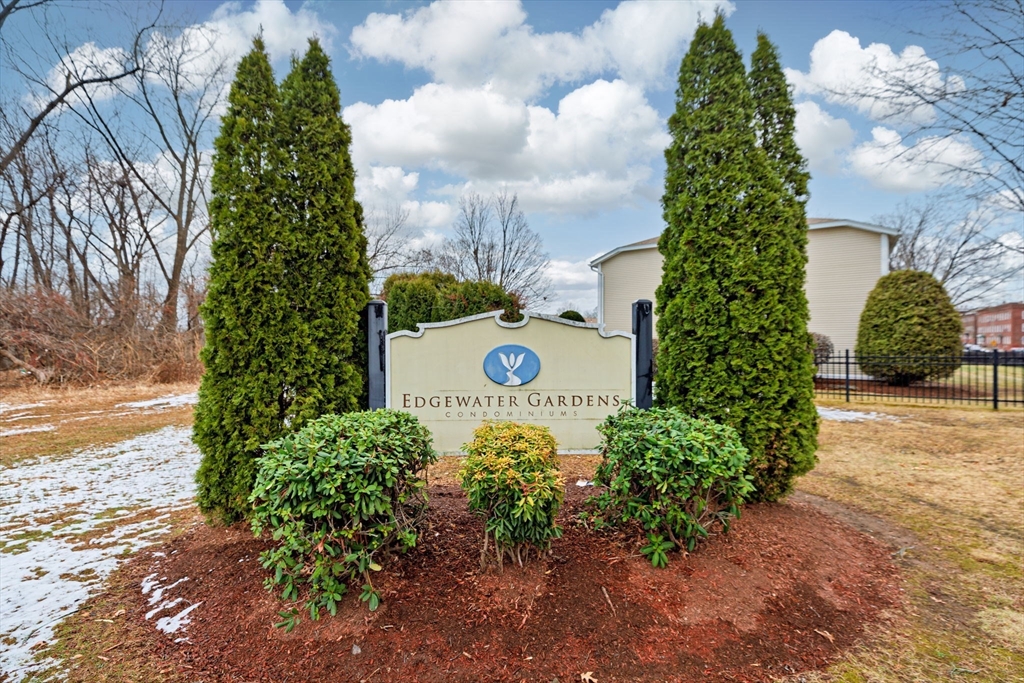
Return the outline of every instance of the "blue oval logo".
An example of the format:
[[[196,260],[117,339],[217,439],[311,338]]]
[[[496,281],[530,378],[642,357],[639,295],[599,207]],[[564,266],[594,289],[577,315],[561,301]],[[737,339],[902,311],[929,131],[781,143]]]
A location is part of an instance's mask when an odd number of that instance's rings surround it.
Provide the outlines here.
[[[488,378],[500,385],[507,386],[519,386],[527,384],[537,376],[540,370],[540,360],[536,353],[524,346],[508,344],[494,348],[484,357],[483,368]]]

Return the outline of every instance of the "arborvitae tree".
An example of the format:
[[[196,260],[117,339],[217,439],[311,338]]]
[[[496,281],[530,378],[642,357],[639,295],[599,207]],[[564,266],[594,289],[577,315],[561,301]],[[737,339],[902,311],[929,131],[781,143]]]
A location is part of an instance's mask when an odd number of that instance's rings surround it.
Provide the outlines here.
[[[342,413],[359,409],[363,390],[365,341],[359,337],[360,321],[369,298],[370,272],[366,256],[366,239],[362,229],[362,209],[355,200],[355,174],[349,151],[351,133],[341,116],[340,96],[325,53],[314,38],[302,60],[293,60],[291,72],[280,87],[279,146],[288,153],[284,172],[285,190],[279,207],[289,225],[288,242],[284,245],[286,272],[281,284],[299,324],[286,334],[287,363],[280,368],[288,387],[282,417],[293,429],[325,413]]]
[[[281,172],[284,160],[277,137],[278,92],[262,39],[255,39],[253,50],[240,61],[215,146],[210,213],[212,241],[208,293],[202,308],[206,339],[201,356],[205,367],[195,413],[194,440],[203,456],[197,476],[197,501],[202,510],[227,522],[246,516],[249,509],[247,501],[255,476],[254,459],[260,455],[260,445],[283,434],[283,418],[288,392],[280,370],[286,360],[280,340],[299,324],[282,285],[286,271],[283,246],[287,232],[276,200],[284,188]]]
[[[738,310],[737,351],[748,355],[751,371],[747,376],[745,394],[756,402],[751,408],[756,416],[746,434],[745,443],[753,455],[751,467],[759,499],[774,500],[791,490],[793,479],[813,468],[816,462],[818,418],[814,402],[814,367],[813,341],[808,330],[809,310],[805,292],[807,229],[805,207],[809,177],[805,161],[794,139],[796,113],[775,47],[764,34],[759,34],[749,79],[754,105],[754,126],[762,154],[751,155],[752,170],[765,201],[759,201],[759,191],[749,194],[750,233],[742,245],[745,255],[742,278],[746,283],[743,308]]]
[[[666,152],[666,171],[663,215],[666,225],[658,246],[664,258],[662,281],[656,293],[657,328],[659,343],[657,394],[659,403],[718,418],[728,416],[727,407],[742,398],[730,364],[731,328],[730,307],[736,299],[734,251],[744,232],[746,219],[744,198],[754,185],[746,161],[756,142],[751,125],[752,103],[741,58],[720,14],[711,25],[699,25],[680,68],[676,109],[667,122],[672,141]]]
[[[799,203],[780,178],[780,165],[770,161],[754,126],[754,104],[741,57],[720,14],[712,24],[699,27],[680,69],[676,111],[668,122],[673,141],[666,151],[666,188],[663,203],[666,227],[658,246],[664,257],[663,279],[657,293],[659,351],[657,376],[658,402],[735,426],[752,457],[747,472],[753,475],[758,499],[773,500],[791,490],[793,477],[813,467],[816,425],[812,396],[813,367],[807,330],[807,304],[803,294],[806,234],[801,238],[794,229]]]
[[[757,47],[752,55],[749,81],[755,109],[754,124],[759,144],[781,177],[786,190],[801,204],[807,201],[810,176],[806,169],[806,162],[794,140],[796,113],[789,87],[781,66],[777,49],[764,33],[758,32]],[[805,220],[800,228],[806,233]]]

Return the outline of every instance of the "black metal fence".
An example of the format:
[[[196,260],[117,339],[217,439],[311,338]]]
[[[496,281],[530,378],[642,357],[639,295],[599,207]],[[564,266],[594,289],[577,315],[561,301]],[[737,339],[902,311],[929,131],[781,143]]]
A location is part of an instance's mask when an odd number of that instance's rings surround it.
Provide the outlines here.
[[[847,401],[868,399],[892,401],[981,404],[997,409],[1010,405],[1024,405],[1024,354],[1012,352],[981,352],[952,356],[858,356],[849,351],[831,355],[828,360],[818,364],[815,381],[816,393],[819,397],[839,398]]]

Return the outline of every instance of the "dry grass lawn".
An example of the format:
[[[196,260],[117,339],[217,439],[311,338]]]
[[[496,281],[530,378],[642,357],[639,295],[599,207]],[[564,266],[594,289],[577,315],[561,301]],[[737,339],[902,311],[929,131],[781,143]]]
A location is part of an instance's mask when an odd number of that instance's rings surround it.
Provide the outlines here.
[[[34,431],[0,437],[0,466],[7,466],[24,457],[43,455],[61,455],[86,447],[108,445],[170,425],[188,426],[192,423],[192,405],[159,409],[140,409],[118,408],[119,404],[193,392],[198,388],[195,384],[131,384],[88,388],[52,388],[34,387],[2,390],[0,403],[13,407],[0,412],[0,433],[52,426],[51,431]],[[18,406],[33,406],[23,409]]]
[[[1024,446],[1024,414],[1019,410],[996,411],[977,409],[856,404],[854,410],[874,411],[896,418],[851,423],[824,421],[820,435],[819,466],[800,481],[798,489],[855,511],[846,515],[850,522],[890,542],[907,578],[908,611],[895,627],[888,628],[827,673],[807,680],[870,681],[1024,681]]]

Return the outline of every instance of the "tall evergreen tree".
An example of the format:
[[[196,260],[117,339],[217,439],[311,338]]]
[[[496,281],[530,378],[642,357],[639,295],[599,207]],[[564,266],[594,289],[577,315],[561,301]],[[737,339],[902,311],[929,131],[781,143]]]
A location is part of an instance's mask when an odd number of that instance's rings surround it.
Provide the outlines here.
[[[294,428],[325,413],[359,410],[364,391],[365,344],[359,334],[362,314],[369,299],[370,271],[366,255],[366,240],[362,227],[362,210],[355,199],[355,173],[349,150],[352,134],[342,118],[339,92],[331,71],[328,57],[314,38],[302,60],[293,60],[292,70],[280,87],[279,146],[288,153],[284,175],[286,190],[282,196],[281,211],[289,224],[289,239],[285,249],[286,273],[281,285],[300,324],[288,337],[288,362],[283,369],[289,391],[286,420]]]
[[[796,113],[788,84],[781,66],[777,49],[763,32],[758,32],[757,47],[751,57],[750,88],[755,107],[754,123],[759,143],[782,179],[786,190],[798,201],[805,203],[808,197],[808,184],[810,176],[806,169],[806,162],[794,140]]]
[[[764,170],[755,170],[761,191],[771,194],[770,201],[750,210],[763,212],[748,224],[752,231],[744,244],[757,255],[746,262],[745,320],[740,327],[749,337],[742,345],[761,354],[759,361],[769,368],[749,374],[746,395],[756,398],[757,429],[751,429],[748,438],[751,451],[759,455],[752,467],[759,498],[773,500],[789,492],[794,478],[812,469],[816,462],[818,418],[814,402],[814,344],[808,329],[809,311],[805,290],[807,254],[807,222],[805,210],[809,178],[806,163],[794,139],[796,113],[776,49],[764,33],[758,33],[758,45],[752,56],[749,82],[754,104],[754,127],[762,153],[750,159]],[[749,200],[757,201],[755,192]]]
[[[664,257],[663,279],[657,294],[659,321],[658,398],[662,404],[682,407],[692,414],[708,416],[736,427],[752,457],[747,471],[754,477],[757,498],[770,501],[790,491],[793,477],[813,467],[817,420],[813,404],[813,366],[807,329],[807,305],[803,290],[806,236],[793,228],[804,207],[789,189],[798,178],[788,180],[759,139],[755,104],[741,57],[720,14],[712,24],[699,27],[680,69],[676,111],[668,122],[673,141],[667,152],[666,190],[663,201],[666,229],[658,245]]]
[[[288,391],[279,370],[285,359],[279,339],[297,324],[284,290],[279,287],[285,273],[283,244],[287,233],[276,200],[284,186],[280,175],[284,160],[277,139],[278,92],[262,39],[256,38],[252,51],[240,61],[215,146],[210,217],[212,239],[208,294],[202,309],[206,339],[202,357],[205,367],[195,414],[194,439],[203,456],[197,476],[199,508],[227,522],[246,516],[249,507],[247,501],[255,476],[254,459],[260,455],[260,445],[284,433],[283,411]]]

